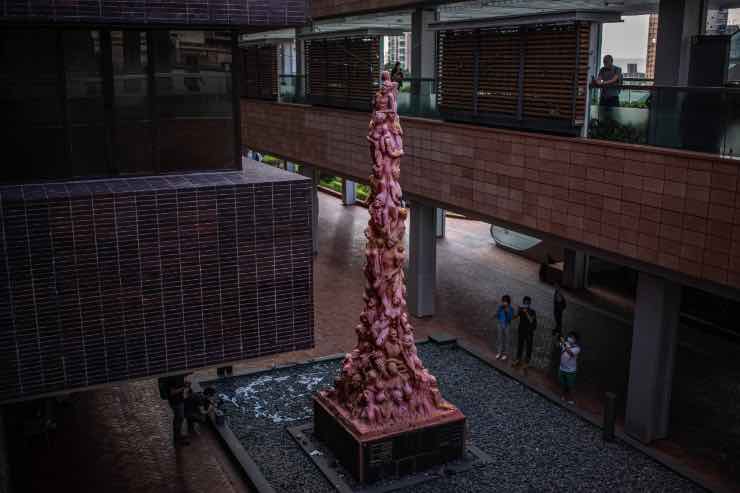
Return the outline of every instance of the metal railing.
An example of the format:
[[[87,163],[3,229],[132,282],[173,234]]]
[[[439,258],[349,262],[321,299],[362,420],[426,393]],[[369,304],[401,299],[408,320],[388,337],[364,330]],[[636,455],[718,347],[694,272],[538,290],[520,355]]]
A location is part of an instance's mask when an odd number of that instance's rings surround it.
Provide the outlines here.
[[[592,89],[588,134],[590,138],[609,140],[702,152],[727,156],[740,156],[740,89],[721,87],[626,86],[621,87],[618,106],[608,107],[600,104],[598,89]]]

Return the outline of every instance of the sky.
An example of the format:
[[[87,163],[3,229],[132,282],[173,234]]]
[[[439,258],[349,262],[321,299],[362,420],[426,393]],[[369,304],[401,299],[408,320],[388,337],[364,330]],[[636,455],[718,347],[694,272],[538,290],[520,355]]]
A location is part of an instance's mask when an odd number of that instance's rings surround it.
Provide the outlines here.
[[[604,24],[603,30],[602,47],[602,55],[611,54],[614,58],[616,63],[619,64],[621,60],[627,60],[633,63],[638,63],[638,71],[645,71],[645,59],[646,55],[649,17],[647,14],[638,16],[623,16],[623,23],[612,23]],[[621,68],[626,71],[626,65]]]

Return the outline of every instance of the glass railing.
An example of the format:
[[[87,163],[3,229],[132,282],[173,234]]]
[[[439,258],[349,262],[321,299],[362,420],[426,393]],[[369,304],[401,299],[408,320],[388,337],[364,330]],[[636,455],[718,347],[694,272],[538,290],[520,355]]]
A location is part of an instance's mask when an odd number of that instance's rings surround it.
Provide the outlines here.
[[[398,114],[404,116],[410,116],[430,118],[438,118],[440,117],[437,107],[437,82],[435,79],[415,78],[408,78],[403,80],[400,86],[398,96]]]
[[[278,85],[278,98],[279,102],[288,103],[298,103],[305,104],[307,103],[305,95],[305,75],[290,75],[284,74],[279,76]]]
[[[279,76],[278,93],[278,101],[285,103],[317,104],[350,109],[369,110],[372,94],[368,94],[367,98],[346,97],[341,94],[341,90],[333,91],[337,94],[321,95],[306,94],[306,79],[304,75],[290,75],[284,74]],[[398,113],[403,116],[414,116],[432,118],[439,118],[439,113],[437,109],[436,79],[405,79],[400,86],[398,96]],[[373,89],[377,88],[378,84],[374,82]]]
[[[592,91],[588,135],[592,138],[681,149],[727,156],[740,156],[740,89],[731,88],[623,86],[619,96],[619,106],[607,107],[599,104],[598,89]]]
[[[618,107],[607,107],[599,104],[599,89],[592,89],[591,94],[588,136],[592,138],[696,151],[727,156],[740,157],[740,88],[714,88],[654,86],[647,84],[625,85],[621,88]],[[437,80],[408,78],[402,82],[398,95],[398,110],[400,115],[418,117],[442,119],[437,104]],[[279,80],[279,102],[322,105],[365,111],[370,109],[370,95],[363,97],[321,96],[306,94],[306,78],[302,75],[280,75]]]

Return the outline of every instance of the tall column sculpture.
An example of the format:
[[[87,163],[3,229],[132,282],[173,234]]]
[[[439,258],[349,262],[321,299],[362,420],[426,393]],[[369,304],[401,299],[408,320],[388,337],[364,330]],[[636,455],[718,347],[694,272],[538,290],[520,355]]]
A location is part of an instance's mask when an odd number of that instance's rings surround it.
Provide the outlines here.
[[[374,108],[367,137],[373,167],[369,181],[372,189],[369,199],[369,220],[366,231],[364,308],[360,315],[360,323],[356,326],[357,346],[345,357],[333,388],[316,394],[315,414],[328,413],[359,442],[371,436],[388,436],[400,430],[412,431],[444,422],[457,421],[464,427],[464,415],[441,396],[436,379],[424,366],[417,352],[413,328],[409,322],[406,305],[406,287],[403,267],[406,259],[404,244],[405,224],[408,212],[401,204],[402,192],[399,182],[401,158],[403,154],[402,130],[397,113],[396,98],[397,84],[390,81],[389,72],[383,71],[380,88],[373,98]],[[328,435],[330,441],[333,435],[328,433],[321,417],[314,417],[317,435]]]

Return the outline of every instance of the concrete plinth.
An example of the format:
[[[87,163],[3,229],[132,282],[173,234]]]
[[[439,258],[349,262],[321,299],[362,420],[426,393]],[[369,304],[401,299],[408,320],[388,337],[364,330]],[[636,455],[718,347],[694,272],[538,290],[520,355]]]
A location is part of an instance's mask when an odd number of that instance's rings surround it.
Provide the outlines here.
[[[456,408],[439,412],[424,420],[412,423],[403,423],[385,428],[369,430],[361,430],[329,400],[320,393],[314,396],[314,434],[339,460],[358,482],[371,483],[382,479],[395,478],[419,472],[461,458],[465,450],[465,416]]]
[[[680,309],[681,293],[680,285],[640,272],[638,283],[635,311],[625,425],[625,432],[645,443],[667,436],[675,352]]]

